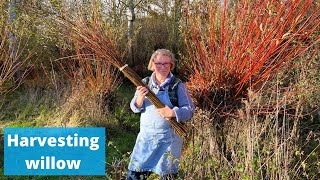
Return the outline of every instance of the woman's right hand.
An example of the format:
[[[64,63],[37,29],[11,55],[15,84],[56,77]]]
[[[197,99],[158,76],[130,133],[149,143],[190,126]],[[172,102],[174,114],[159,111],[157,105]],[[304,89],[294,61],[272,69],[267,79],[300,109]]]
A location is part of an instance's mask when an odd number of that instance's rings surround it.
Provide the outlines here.
[[[145,96],[147,95],[149,91],[148,88],[147,88],[144,86],[138,86],[136,90],[137,90],[138,96],[135,103],[136,107],[138,108],[142,107]]]
[[[147,94],[149,91],[147,90],[149,89],[144,86],[138,86],[137,89],[138,95],[143,97],[144,98]]]

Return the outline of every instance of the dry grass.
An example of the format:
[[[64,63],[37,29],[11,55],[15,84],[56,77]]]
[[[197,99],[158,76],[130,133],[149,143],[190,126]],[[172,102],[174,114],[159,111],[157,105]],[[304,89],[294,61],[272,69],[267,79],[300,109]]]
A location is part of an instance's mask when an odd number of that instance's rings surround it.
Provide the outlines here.
[[[311,156],[316,157],[319,153],[319,145],[311,146],[311,139],[305,141],[305,147],[309,143],[310,149],[309,154],[303,157],[299,153],[304,152],[299,140],[301,129],[301,118],[289,116],[285,113],[279,113],[280,109],[286,110],[285,104],[278,105],[276,110],[272,113],[262,114],[257,113],[255,107],[260,104],[261,95],[251,92],[248,100],[244,100],[244,107],[238,110],[237,114],[237,118],[228,117],[223,123],[218,123],[219,119],[212,119],[211,112],[204,112],[200,110],[195,118],[197,131],[182,159],[181,168],[181,176],[189,179],[295,179],[310,176],[306,179],[314,179],[319,176],[319,170],[317,173],[316,169],[319,163],[319,159],[312,160],[313,165],[307,166],[303,164]],[[313,141],[320,140],[320,136],[314,134]],[[302,108],[297,107],[297,111],[301,112]]]

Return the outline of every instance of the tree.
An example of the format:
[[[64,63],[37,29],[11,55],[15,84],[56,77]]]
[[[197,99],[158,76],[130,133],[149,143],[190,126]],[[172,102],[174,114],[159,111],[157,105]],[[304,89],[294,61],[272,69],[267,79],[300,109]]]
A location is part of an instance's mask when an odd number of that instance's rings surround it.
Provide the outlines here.
[[[133,0],[129,0],[127,7],[127,11],[128,27],[128,55],[128,59],[130,63],[134,64],[134,60],[132,50],[133,52],[132,47],[133,31],[133,29],[135,17],[134,9],[135,7]]]
[[[16,58],[17,54],[17,41],[18,41],[16,36],[14,32],[15,26],[14,24],[17,18],[16,9],[16,0],[10,0],[9,3],[9,22],[11,26],[11,30],[9,33],[9,47],[10,59],[12,59]],[[16,69],[18,70],[15,70],[14,78],[15,82],[17,82],[21,79],[22,75],[22,73],[21,69]],[[19,61],[16,61],[16,63],[19,63]],[[18,65],[17,67],[19,67]]]
[[[129,63],[130,63],[134,64],[133,49],[132,43],[133,37],[133,33],[135,17],[135,9],[143,0],[138,1],[140,2],[135,3],[134,0],[128,0],[128,3],[126,4],[127,8],[127,12],[128,28],[128,59]]]

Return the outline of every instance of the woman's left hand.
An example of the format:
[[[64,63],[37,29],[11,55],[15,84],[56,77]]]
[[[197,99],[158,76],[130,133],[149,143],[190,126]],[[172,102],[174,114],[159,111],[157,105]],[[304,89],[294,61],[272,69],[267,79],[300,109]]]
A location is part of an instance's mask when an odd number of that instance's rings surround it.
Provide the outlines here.
[[[174,117],[176,116],[174,111],[170,108],[167,106],[163,107],[165,108],[161,108],[157,109],[157,111],[160,115],[161,116],[165,118],[169,118]]]

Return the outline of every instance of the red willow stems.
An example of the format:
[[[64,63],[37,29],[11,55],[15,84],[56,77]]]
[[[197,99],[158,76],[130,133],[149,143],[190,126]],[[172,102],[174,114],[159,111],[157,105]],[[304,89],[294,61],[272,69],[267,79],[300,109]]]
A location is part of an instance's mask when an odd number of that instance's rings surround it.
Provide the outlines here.
[[[211,94],[215,94],[219,89],[223,89],[225,95],[232,100],[246,98],[248,89],[259,89],[261,85],[268,81],[280,70],[293,64],[296,59],[308,53],[308,56],[316,55],[311,51],[320,51],[313,47],[320,42],[319,34],[320,16],[319,4],[311,0],[280,1],[266,0],[251,1],[243,0],[239,1],[224,1],[222,6],[214,1],[188,4],[185,9],[185,17],[186,27],[184,27],[184,36],[191,63],[190,68],[193,72],[191,76],[189,85],[190,91],[193,97],[198,97],[201,102],[205,96],[209,102],[213,98],[206,95]]]

